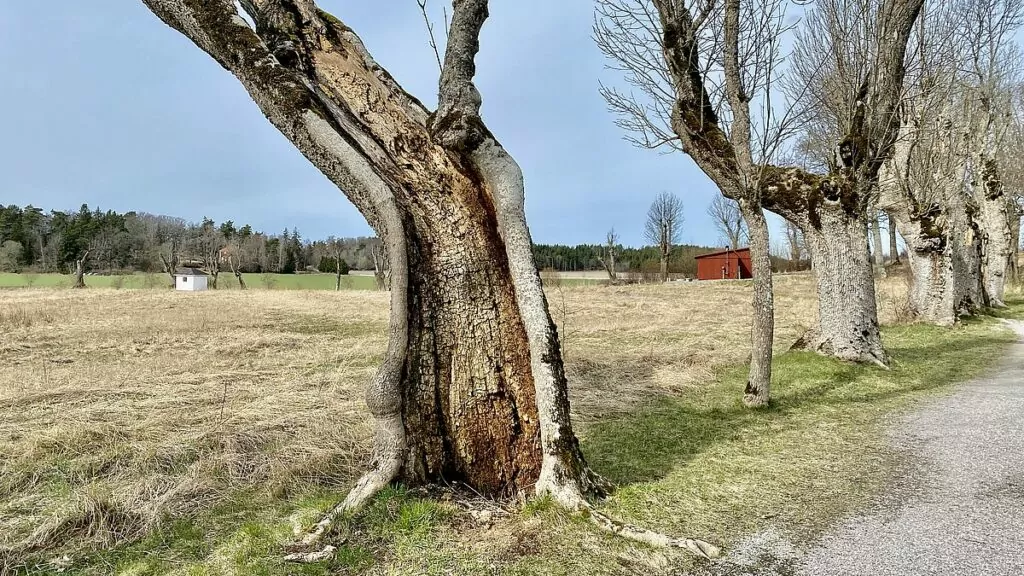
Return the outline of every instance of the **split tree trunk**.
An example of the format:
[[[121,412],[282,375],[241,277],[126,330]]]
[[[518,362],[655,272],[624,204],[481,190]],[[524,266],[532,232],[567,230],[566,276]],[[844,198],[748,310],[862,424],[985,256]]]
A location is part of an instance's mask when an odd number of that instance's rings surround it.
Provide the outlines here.
[[[747,226],[748,232],[753,278],[752,321],[751,330],[751,358],[747,384],[744,392],[743,403],[750,407],[766,406],[770,399],[770,391],[774,322],[773,278],[771,263],[769,230],[765,216],[759,205],[740,200],[741,214]]]

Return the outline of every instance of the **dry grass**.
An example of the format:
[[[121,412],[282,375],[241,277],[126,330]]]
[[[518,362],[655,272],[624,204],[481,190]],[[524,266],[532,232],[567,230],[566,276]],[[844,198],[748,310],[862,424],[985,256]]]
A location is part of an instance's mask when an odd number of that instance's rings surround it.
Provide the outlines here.
[[[369,454],[370,421],[362,403],[362,388],[374,371],[384,349],[388,296],[377,292],[223,291],[194,294],[165,291],[94,289],[84,291],[29,289],[0,292],[0,479],[0,572],[66,554],[72,557],[134,540],[173,525],[176,519],[197,517],[244,494],[253,502],[281,502],[320,490],[337,494],[346,490]],[[626,414],[657,399],[689,393],[709,383],[723,368],[743,362],[749,353],[749,282],[727,282],[613,287],[552,287],[548,295],[563,334],[575,412],[585,437],[591,424]],[[816,320],[816,304],[812,276],[796,275],[778,277],[776,349],[783,350]],[[879,290],[882,320],[900,319],[901,281],[888,281]],[[541,549],[541,544],[522,544],[522,529],[506,525],[486,538],[507,541],[508,548]],[[468,552],[481,531],[467,528],[460,537]],[[425,554],[418,539],[409,554]],[[395,562],[402,564],[401,547],[395,548]],[[637,556],[634,547],[615,552]]]

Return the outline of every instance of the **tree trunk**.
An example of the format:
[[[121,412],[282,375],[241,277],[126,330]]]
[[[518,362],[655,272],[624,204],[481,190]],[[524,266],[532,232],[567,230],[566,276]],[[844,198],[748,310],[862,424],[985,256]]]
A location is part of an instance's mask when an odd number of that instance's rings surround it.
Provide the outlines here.
[[[879,221],[879,214],[877,210],[871,211],[871,256],[876,266],[884,266],[886,262],[886,257],[885,252],[882,247],[882,225]]]
[[[337,262],[336,275],[336,291],[340,291],[341,287],[342,273],[340,263],[340,258]]]
[[[1005,307],[1004,298],[1006,278],[1010,263],[1011,251],[1011,233],[1006,199],[1000,191],[998,194],[990,192],[993,186],[985,185],[986,192],[979,197],[980,208],[978,220],[982,233],[982,275],[985,294],[989,305],[995,307]]]
[[[535,489],[570,507],[585,507],[585,497],[599,493],[599,486],[584,461],[570,423],[567,388],[556,334],[533,260],[523,209],[523,177],[518,167],[487,130],[478,112],[482,99],[472,82],[480,30],[487,15],[485,0],[462,0],[454,5],[437,111],[429,112],[374,61],[354,31],[307,0],[243,2],[259,24],[253,31],[229,0],[143,0],[163,20],[185,34],[237,76],[270,121],[356,205],[383,241],[392,285],[388,348],[382,365],[367,389],[367,406],[375,418],[374,465],[335,512],[350,510],[398,476],[415,483],[460,480],[486,495],[505,495]],[[330,516],[318,525],[319,535],[330,525]]]
[[[90,251],[86,251],[80,259],[76,260],[75,279],[73,288],[78,289],[85,288],[86,285],[84,280],[85,264]]]
[[[403,417],[409,444],[404,470],[405,480],[418,484],[442,478],[463,480],[481,492],[494,495],[509,495],[532,488],[539,476],[541,461],[538,420],[526,336],[516,304],[503,246],[483,216],[484,206],[476,205],[481,214],[464,216],[454,227],[433,218],[432,226],[409,226],[406,241],[409,251],[409,346],[403,383]]]
[[[743,403],[751,408],[769,404],[774,326],[773,280],[771,265],[769,231],[766,219],[759,205],[740,201],[742,214],[747,226],[753,276],[753,287],[751,339],[751,359],[747,384],[744,392]]]
[[[899,253],[899,249],[897,235],[897,222],[892,212],[887,213],[889,223],[888,227],[890,254],[890,262],[894,265],[898,265],[901,263]]]
[[[1010,248],[1011,252],[1009,272],[1009,278],[1014,283],[1019,283],[1021,279],[1019,262],[1020,258],[1020,234],[1022,219],[1021,213],[1017,210],[1015,206],[1011,206],[1010,219],[1011,241]]]
[[[980,237],[970,224],[966,213],[954,206],[949,206],[952,218],[944,218],[946,224],[924,217],[901,222],[901,232],[908,245],[908,258],[912,275],[909,297],[911,311],[917,319],[933,324],[946,326],[953,325],[960,317],[975,314],[983,303],[980,278]]]
[[[887,365],[888,358],[882,344],[877,315],[875,288],[871,262],[868,249],[867,224],[865,220],[847,214],[841,206],[821,206],[820,213],[820,226],[809,226],[804,235],[814,264],[819,300],[819,322],[817,332],[804,344],[825,354],[845,360]]]
[[[660,261],[660,274],[661,282],[664,283],[668,281],[668,254],[662,253]]]

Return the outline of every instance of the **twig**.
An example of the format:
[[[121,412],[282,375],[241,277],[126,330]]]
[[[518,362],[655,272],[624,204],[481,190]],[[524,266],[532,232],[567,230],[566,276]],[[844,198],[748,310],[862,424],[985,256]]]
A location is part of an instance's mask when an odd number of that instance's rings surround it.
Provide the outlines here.
[[[443,66],[438,47],[433,32],[433,25],[431,22],[427,13],[426,4],[427,0],[416,0],[421,10],[426,25],[430,40],[430,45],[434,51],[439,70],[443,72]],[[446,25],[446,35],[447,33],[447,23]]]

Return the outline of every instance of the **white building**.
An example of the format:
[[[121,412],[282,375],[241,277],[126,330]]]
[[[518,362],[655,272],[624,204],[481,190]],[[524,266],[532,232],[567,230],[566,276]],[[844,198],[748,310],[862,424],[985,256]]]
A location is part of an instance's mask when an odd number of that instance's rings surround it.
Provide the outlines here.
[[[203,291],[207,290],[207,274],[196,268],[187,267],[185,268],[180,268],[175,271],[175,289],[181,291]]]

